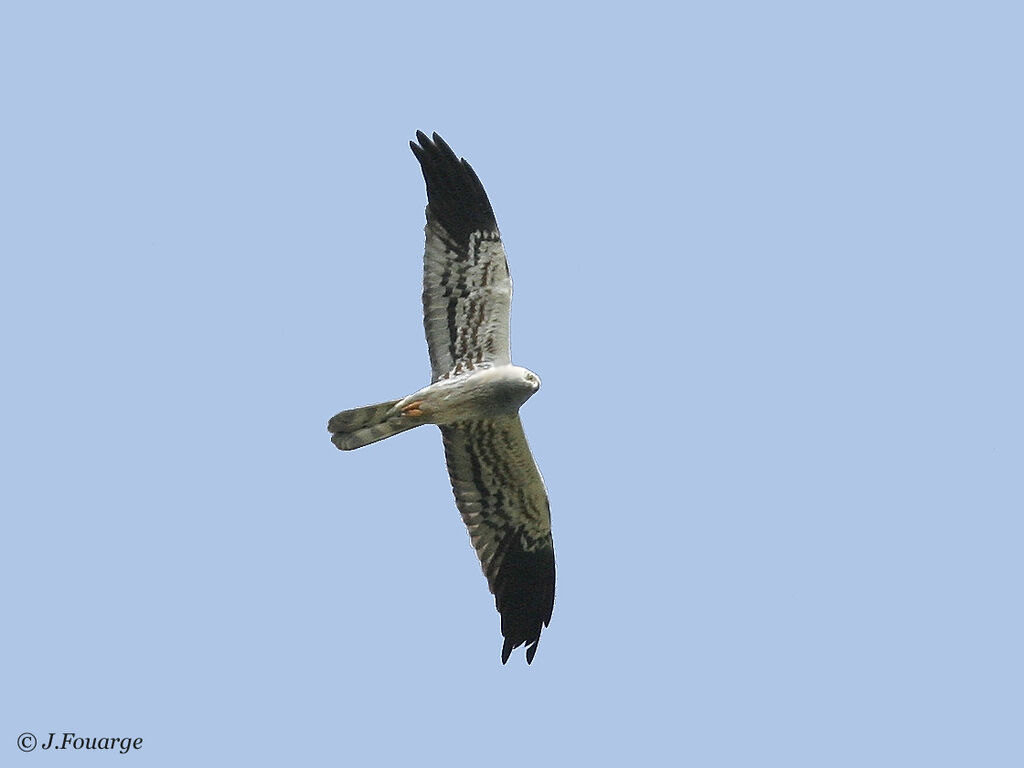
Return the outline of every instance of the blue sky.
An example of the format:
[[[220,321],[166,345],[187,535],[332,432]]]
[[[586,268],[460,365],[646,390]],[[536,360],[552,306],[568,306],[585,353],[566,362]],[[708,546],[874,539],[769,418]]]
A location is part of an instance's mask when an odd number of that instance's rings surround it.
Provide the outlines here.
[[[632,4],[624,7],[452,4],[145,4],[9,4],[0,15],[3,129],[0,307],[4,359],[1,441],[5,642],[0,763],[40,760],[15,749],[20,732],[144,737],[134,764],[533,765],[865,766],[1021,765],[1022,696],[1022,298],[1021,14],[1008,3]],[[425,191],[407,140],[436,130],[478,170],[498,216],[514,277],[513,356],[545,381],[521,414],[550,493],[559,576],[554,616],[530,668],[519,652],[502,668],[497,615],[450,494],[438,431],[427,427],[347,455],[332,448],[324,424],[336,410],[412,393],[429,379],[419,300]],[[106,764],[113,756],[81,753],[75,764]]]

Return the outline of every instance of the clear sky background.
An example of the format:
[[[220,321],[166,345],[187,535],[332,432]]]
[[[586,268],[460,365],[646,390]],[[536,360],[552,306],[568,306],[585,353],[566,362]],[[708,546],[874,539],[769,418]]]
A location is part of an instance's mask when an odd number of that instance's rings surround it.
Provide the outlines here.
[[[367,765],[1022,766],[1024,489],[1022,15],[1009,3],[856,3],[540,4],[6,3],[0,17],[3,151],[0,171],[3,663],[0,764],[35,766],[56,756],[17,752],[20,732],[144,737],[132,765]],[[480,174],[498,216],[514,277],[513,356],[544,379],[522,416],[550,493],[559,576],[554,617],[529,668],[520,649],[502,668],[498,616],[451,496],[438,430],[427,427],[350,454],[333,449],[324,424],[337,410],[408,394],[429,380],[419,301],[425,189],[407,140],[437,130]],[[123,757],[78,753],[67,765],[109,765]]]

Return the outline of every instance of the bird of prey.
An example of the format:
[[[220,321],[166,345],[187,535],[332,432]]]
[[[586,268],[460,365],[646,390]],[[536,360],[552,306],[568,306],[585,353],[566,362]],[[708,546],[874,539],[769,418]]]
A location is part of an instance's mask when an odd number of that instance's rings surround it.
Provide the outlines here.
[[[543,627],[549,624],[554,604],[555,568],[548,499],[543,480],[526,441],[518,410],[541,386],[535,373],[511,363],[509,326],[512,285],[505,254],[493,210],[479,178],[465,158],[460,160],[436,132],[431,139],[417,130],[417,142],[409,144],[421,167],[427,191],[423,291],[424,324],[432,372],[431,384],[404,398],[340,412],[327,423],[335,446],[349,451],[425,424],[439,424],[455,499],[501,616],[503,665],[515,648],[526,643],[526,663],[532,663]]]

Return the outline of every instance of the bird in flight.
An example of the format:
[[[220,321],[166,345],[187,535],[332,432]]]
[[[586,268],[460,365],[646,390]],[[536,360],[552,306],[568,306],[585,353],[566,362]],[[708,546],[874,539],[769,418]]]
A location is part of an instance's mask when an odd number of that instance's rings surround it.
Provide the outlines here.
[[[431,384],[404,398],[340,412],[327,423],[332,441],[340,450],[352,450],[425,424],[439,425],[455,500],[481,564],[501,618],[503,665],[514,649],[525,643],[527,664],[532,663],[543,628],[549,625],[554,603],[555,567],[548,498],[543,480],[526,440],[518,409],[541,387],[537,374],[511,363],[510,330],[511,277],[493,210],[479,178],[466,160],[458,157],[436,132],[431,139],[417,130],[417,143],[409,143],[422,168],[427,195],[422,303],[425,330],[432,371]]]

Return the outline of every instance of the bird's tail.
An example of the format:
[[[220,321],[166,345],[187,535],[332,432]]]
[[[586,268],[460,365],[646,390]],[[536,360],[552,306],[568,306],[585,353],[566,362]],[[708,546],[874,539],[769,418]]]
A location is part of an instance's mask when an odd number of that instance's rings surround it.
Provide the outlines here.
[[[352,450],[381,440],[425,423],[419,419],[401,415],[395,409],[400,399],[339,412],[328,421],[328,429],[332,436],[332,441],[340,450]]]

